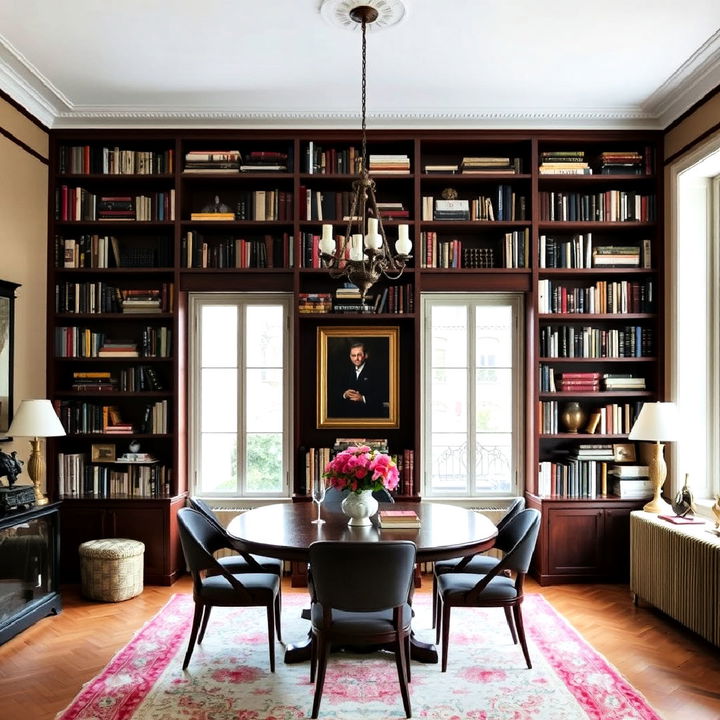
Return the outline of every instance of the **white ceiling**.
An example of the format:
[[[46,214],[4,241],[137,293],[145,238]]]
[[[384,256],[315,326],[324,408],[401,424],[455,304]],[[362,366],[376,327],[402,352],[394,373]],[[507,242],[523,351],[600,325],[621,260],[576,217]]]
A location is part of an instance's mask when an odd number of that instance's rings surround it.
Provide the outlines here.
[[[357,127],[360,108],[360,34],[331,25],[321,14],[319,0],[0,0],[0,88],[50,127],[268,127]],[[572,127],[663,128],[720,82],[720,1],[711,0],[404,0],[406,15],[399,24],[368,34],[367,104],[368,128],[409,127]]]

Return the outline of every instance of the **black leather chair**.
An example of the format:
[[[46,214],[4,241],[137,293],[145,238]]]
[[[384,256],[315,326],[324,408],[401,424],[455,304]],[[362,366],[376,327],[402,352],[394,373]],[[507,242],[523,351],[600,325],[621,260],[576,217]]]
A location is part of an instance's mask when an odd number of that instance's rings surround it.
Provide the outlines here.
[[[416,557],[416,547],[411,541],[375,542],[314,542],[309,549],[312,584],[311,624],[313,639],[311,662],[311,681],[317,681],[311,717],[317,719],[323,690],[329,651],[331,644],[358,646],[392,645],[395,652],[396,663],[403,704],[407,717],[412,717],[408,686],[410,678],[409,657],[410,626],[412,613],[409,600],[413,584],[413,569]]]
[[[433,616],[432,623],[434,628],[437,603],[437,577],[447,572],[469,572],[479,574],[484,574],[491,571],[500,561],[498,557],[481,554],[471,555],[471,556],[454,558],[435,562],[433,569],[433,592],[432,607]],[[525,500],[521,497],[516,497],[509,506],[505,514],[496,525],[498,533],[493,549],[505,552],[509,549],[506,541],[503,537],[503,529],[511,519],[525,508]]]
[[[183,670],[187,668],[195,645],[201,643],[206,631],[212,607],[216,606],[231,607],[266,607],[267,613],[268,635],[271,673],[275,671],[275,628],[281,641],[280,620],[280,579],[277,574],[266,572],[246,572],[242,574],[231,574],[212,554],[227,546],[225,535],[201,513],[191,508],[182,508],[178,513],[178,521],[183,552],[193,580],[193,597],[195,609],[188,647],[183,664]]]
[[[514,642],[517,644],[516,629],[528,668],[532,667],[525,636],[522,617],[523,586],[539,532],[540,514],[536,509],[525,509],[512,518],[503,529],[503,534],[509,544],[509,548],[502,560],[486,574],[477,574],[466,572],[450,572],[439,575],[437,581],[436,641],[442,640],[441,670],[446,672],[447,662],[451,608],[456,607],[501,607],[505,609],[506,617]],[[510,571],[515,578],[508,577],[505,571]],[[509,614],[511,609],[515,627]]]
[[[243,544],[229,536],[212,509],[206,501],[194,496],[190,496],[189,501],[191,507],[202,514],[225,536],[228,547],[239,554],[220,558],[217,560],[229,573],[234,574],[249,572],[270,572],[282,577],[283,561],[275,558],[253,555],[247,552]]]

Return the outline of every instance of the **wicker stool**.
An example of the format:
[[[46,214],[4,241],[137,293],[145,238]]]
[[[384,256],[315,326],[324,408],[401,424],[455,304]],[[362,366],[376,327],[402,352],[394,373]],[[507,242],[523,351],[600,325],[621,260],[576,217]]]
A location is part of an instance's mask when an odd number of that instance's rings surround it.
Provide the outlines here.
[[[144,543],[135,540],[119,538],[86,541],[79,546],[81,574],[81,587],[83,595],[89,599],[110,602],[117,602],[137,596],[143,589],[143,567]]]

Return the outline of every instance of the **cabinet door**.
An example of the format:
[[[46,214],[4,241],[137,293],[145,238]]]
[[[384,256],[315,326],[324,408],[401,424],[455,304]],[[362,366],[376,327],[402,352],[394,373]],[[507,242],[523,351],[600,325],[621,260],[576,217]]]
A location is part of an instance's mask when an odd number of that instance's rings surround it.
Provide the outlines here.
[[[627,582],[629,578],[630,555],[629,551],[630,543],[630,513],[633,508],[612,508],[605,510],[605,565],[608,578],[613,580]]]
[[[143,507],[121,508],[115,507],[107,510],[108,516],[108,535],[112,537],[125,537],[141,541],[145,544],[144,559],[144,583],[158,583],[162,577],[168,575],[165,568],[169,531],[166,518],[167,512],[163,507]]]
[[[603,574],[603,561],[604,553],[602,547],[604,532],[604,514],[601,508],[548,508],[548,575],[597,576]]]
[[[78,549],[81,543],[91,540],[106,537],[107,533],[105,525],[105,508],[94,506],[67,504],[63,504],[61,510],[61,522],[60,565],[62,582],[80,582],[80,567]]]

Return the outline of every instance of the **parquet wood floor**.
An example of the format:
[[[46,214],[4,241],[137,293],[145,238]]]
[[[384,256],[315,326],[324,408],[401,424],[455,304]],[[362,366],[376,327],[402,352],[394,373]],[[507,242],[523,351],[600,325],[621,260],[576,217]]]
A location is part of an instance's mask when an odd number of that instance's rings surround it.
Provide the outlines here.
[[[541,592],[558,611],[643,694],[665,720],[720,720],[720,651],[651,608],[634,606],[627,585],[570,585],[541,588],[530,580],[527,585],[527,592]],[[187,576],[171,587],[147,587],[137,598],[118,604],[93,603],[82,599],[77,586],[62,587],[64,610],[59,616],[45,618],[0,647],[0,719],[5,720],[50,720],[71,701],[82,685],[100,671],[117,651],[129,641],[137,630],[164,605],[171,594],[192,592]],[[420,592],[426,592],[432,583],[426,579]],[[305,592],[291,589],[286,582],[283,592]]]

